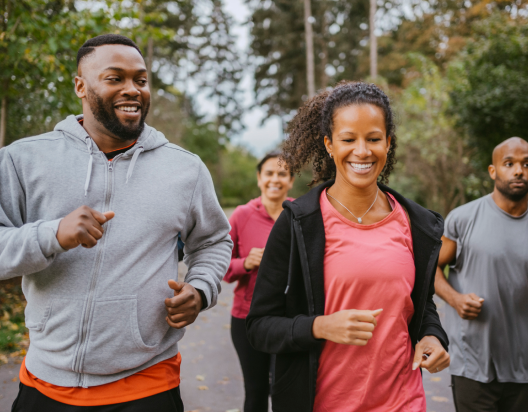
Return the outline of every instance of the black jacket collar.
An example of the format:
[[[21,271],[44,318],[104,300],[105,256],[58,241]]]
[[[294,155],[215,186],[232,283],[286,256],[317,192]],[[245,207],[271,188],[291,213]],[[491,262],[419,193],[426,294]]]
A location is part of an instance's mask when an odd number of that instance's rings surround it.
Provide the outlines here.
[[[436,212],[431,211],[404,197],[394,190],[382,184],[378,184],[381,190],[394,196],[397,201],[406,209],[410,219],[412,228],[419,230],[428,236],[435,240],[440,240],[443,233],[443,219],[441,215]],[[295,219],[301,219],[315,212],[320,212],[320,197],[321,193],[324,189],[333,185],[335,180],[330,180],[311,190],[304,195],[293,201],[284,201],[283,207],[290,209]]]

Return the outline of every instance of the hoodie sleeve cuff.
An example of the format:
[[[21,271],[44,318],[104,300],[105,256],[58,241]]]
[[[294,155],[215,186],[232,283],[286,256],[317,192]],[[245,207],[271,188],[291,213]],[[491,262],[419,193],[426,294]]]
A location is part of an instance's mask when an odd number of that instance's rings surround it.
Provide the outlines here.
[[[318,348],[321,343],[321,340],[317,339],[313,336],[312,330],[314,319],[315,321],[316,316],[310,316],[300,315],[295,318],[293,326],[293,341],[300,347],[305,350],[308,350],[312,348]]]
[[[62,248],[58,241],[56,236],[60,222],[63,218],[51,221],[45,221],[39,224],[37,231],[37,237],[39,245],[44,256],[48,258],[56,254],[66,252],[66,250]]]
[[[212,291],[210,285],[206,282],[200,279],[193,279],[188,283],[191,285],[196,289],[203,292],[199,294],[202,296],[202,300],[205,296],[206,301],[202,303],[202,311],[208,309],[210,304],[212,300]]]

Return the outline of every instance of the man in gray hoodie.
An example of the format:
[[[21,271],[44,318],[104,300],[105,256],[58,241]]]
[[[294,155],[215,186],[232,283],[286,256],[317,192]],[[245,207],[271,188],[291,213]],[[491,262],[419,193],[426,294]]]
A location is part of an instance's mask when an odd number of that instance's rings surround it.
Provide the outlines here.
[[[13,406],[14,411],[135,411],[183,411],[179,390],[180,357],[177,342],[184,336],[184,327],[194,321],[200,311],[216,305],[221,281],[229,265],[232,245],[229,235],[229,224],[216,198],[210,175],[198,157],[167,141],[164,135],[143,123],[149,108],[150,94],[145,63],[137,46],[125,36],[103,35],[90,40],[81,47],[77,56],[78,74],[75,80],[75,93],[82,99],[83,115],[70,116],[58,124],[52,132],[18,141],[0,150],[0,280],[22,275],[22,287],[27,300],[25,316],[31,344],[20,371],[20,392]],[[177,242],[180,237],[185,244],[185,262],[189,269],[184,283],[177,282]]]

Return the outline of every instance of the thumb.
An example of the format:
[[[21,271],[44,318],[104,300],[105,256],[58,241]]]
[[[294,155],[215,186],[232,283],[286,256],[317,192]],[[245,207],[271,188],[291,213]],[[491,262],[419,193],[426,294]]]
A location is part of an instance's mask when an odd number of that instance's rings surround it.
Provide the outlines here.
[[[113,217],[114,219],[115,213],[112,211],[108,211],[103,213],[103,214],[106,218],[106,221],[108,221],[112,219]]]
[[[182,282],[178,282],[172,279],[168,281],[168,283],[169,287],[175,291],[176,293],[180,292],[184,285],[184,283]]]
[[[375,318],[376,317],[384,310],[382,309],[378,309],[373,311],[372,310],[372,314]]]
[[[474,293],[469,293],[468,296],[472,299],[476,301],[479,301],[480,302],[484,300],[478,296]]]
[[[413,371],[417,369],[421,363],[422,361],[423,352],[423,348],[422,345],[418,344],[415,348],[415,353],[413,361],[412,368]]]

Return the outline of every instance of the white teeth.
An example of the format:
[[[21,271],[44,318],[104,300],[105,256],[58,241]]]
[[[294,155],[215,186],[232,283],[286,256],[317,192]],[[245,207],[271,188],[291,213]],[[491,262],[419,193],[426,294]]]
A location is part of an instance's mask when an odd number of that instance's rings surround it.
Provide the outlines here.
[[[359,170],[363,170],[368,169],[372,167],[373,163],[362,164],[358,163],[350,163],[352,167]]]
[[[140,109],[139,108],[134,106],[130,107],[126,106],[119,106],[121,107],[117,107],[117,109],[122,111],[129,112],[136,112]]]

